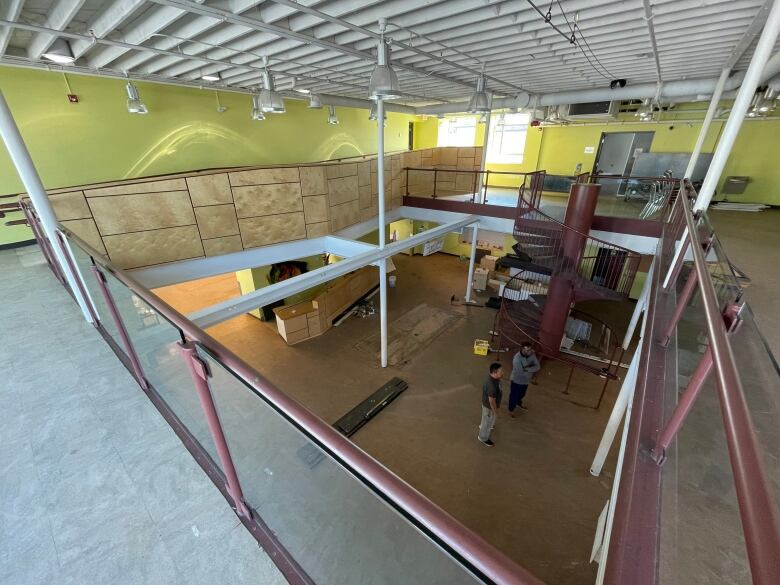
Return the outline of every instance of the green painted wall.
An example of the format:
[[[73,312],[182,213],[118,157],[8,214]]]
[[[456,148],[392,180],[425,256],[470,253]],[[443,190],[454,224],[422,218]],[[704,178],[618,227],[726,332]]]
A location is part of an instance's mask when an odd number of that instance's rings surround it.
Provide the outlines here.
[[[620,123],[586,125],[550,126],[543,128],[530,128],[527,136],[523,163],[517,164],[487,164],[487,169],[493,171],[527,172],[543,168],[552,174],[573,174],[579,162],[584,173],[592,170],[602,132],[622,132],[651,131],[655,133],[651,148],[651,152],[691,152],[701,127],[699,122],[678,122],[677,119],[700,119],[704,115],[700,112],[686,112],[691,109],[700,110],[707,106],[700,103],[679,105],[676,113],[661,123],[632,123],[633,116],[622,115]],[[730,175],[746,175],[752,178],[744,195],[731,197],[739,201],[780,205],[780,166],[775,163],[780,120],[751,120],[744,123],[723,173],[723,180]],[[713,152],[723,126],[722,120],[712,123],[703,147],[704,152]],[[489,184],[497,186],[518,187],[519,178],[492,175]],[[475,147],[482,144],[485,125],[479,125]],[[590,155],[584,152],[589,145],[595,148]],[[426,136],[438,136],[428,127]],[[430,118],[424,123],[430,125],[431,120],[439,121],[435,118]],[[436,145],[425,143],[421,148]]]
[[[305,101],[286,100],[287,114],[269,115],[265,122],[250,121],[250,97],[242,94],[220,93],[220,102],[229,109],[223,114],[217,113],[215,92],[159,84],[135,83],[151,113],[145,116],[129,114],[125,107],[125,84],[122,80],[72,75],[67,76],[72,89],[79,97],[79,104],[70,104],[66,98],[66,85],[62,74],[13,68],[0,67],[0,87],[14,115],[46,188],[51,188],[218,167],[311,162],[376,153],[376,128],[364,109],[337,108],[340,126],[326,124],[327,110],[309,110]],[[405,150],[408,145],[408,124],[415,117],[389,112],[385,134],[387,151]],[[0,194],[21,192],[23,187],[5,149],[0,147]],[[30,237],[27,230],[5,231],[4,220],[0,224],[0,240]]]

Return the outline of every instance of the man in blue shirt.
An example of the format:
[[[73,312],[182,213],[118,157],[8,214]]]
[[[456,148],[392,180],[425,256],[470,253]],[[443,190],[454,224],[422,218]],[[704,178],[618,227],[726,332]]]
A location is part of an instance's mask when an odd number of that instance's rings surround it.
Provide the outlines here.
[[[510,416],[514,417],[514,411],[517,406],[523,411],[529,410],[523,404],[523,400],[526,394],[529,383],[533,374],[539,371],[540,367],[540,363],[534,352],[530,342],[523,342],[518,353],[513,357],[508,409]]]
[[[483,385],[482,402],[482,416],[479,431],[478,439],[485,445],[491,447],[495,445],[490,439],[490,435],[496,419],[501,402],[502,394],[500,383],[503,374],[503,370],[500,363],[495,362],[490,365],[489,376]]]

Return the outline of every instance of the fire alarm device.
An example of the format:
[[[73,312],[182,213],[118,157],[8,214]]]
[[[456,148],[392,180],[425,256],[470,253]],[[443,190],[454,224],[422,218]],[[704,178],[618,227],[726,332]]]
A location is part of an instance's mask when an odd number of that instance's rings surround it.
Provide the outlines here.
[[[67,98],[70,103],[78,103],[79,101],[79,99],[77,95],[75,94],[67,94]]]

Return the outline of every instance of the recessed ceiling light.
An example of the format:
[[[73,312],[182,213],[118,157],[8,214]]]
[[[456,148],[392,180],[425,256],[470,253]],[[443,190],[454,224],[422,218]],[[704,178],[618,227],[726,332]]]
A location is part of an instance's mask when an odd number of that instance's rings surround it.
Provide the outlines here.
[[[219,73],[209,73],[211,74],[206,74],[202,75],[202,79],[208,81],[217,82],[221,80],[221,77]]]

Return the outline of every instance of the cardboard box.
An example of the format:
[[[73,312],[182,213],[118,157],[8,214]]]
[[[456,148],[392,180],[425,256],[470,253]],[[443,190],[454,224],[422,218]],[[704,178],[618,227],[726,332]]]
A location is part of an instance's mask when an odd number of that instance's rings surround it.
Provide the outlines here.
[[[489,271],[494,271],[496,268],[496,264],[498,260],[498,257],[490,255],[485,255],[480,260],[480,267],[487,269]]]
[[[487,283],[489,275],[489,271],[484,268],[480,267],[475,269],[474,274],[473,289],[480,291],[484,291],[487,287]]]
[[[498,291],[502,284],[502,282],[493,278],[489,278],[487,284],[487,288],[494,291]]]

